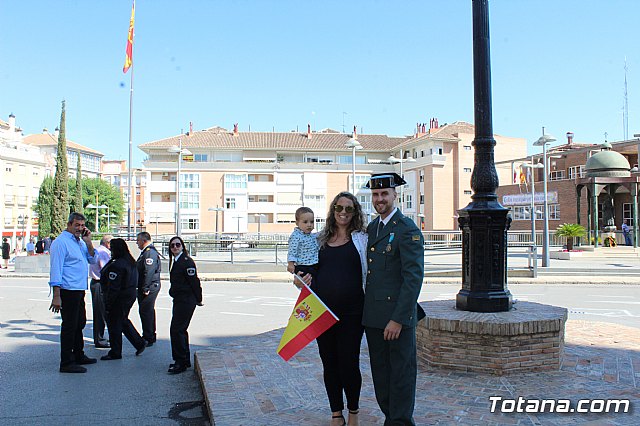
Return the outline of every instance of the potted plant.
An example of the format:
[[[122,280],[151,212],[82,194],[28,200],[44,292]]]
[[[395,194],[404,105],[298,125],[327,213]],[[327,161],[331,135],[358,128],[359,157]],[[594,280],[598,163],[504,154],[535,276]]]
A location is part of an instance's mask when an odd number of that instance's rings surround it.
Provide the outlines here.
[[[579,224],[570,223],[565,223],[560,225],[556,231],[556,236],[563,237],[567,238],[567,250],[569,251],[573,250],[574,237],[581,237],[586,235],[586,230],[583,226]]]

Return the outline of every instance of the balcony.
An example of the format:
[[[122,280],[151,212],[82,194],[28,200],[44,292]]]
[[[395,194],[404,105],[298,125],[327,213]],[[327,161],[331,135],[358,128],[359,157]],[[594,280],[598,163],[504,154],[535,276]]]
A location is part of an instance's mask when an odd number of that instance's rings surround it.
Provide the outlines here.
[[[175,213],[175,202],[149,202],[145,204],[145,212],[151,217],[157,214],[162,214],[163,216],[167,214],[174,215]]]
[[[26,206],[28,202],[28,197],[26,196],[16,196],[18,206]]]
[[[14,197],[13,195],[5,194],[4,199],[4,204],[7,205],[13,205],[14,203]]]
[[[153,193],[176,193],[176,181],[147,181],[146,191]]]

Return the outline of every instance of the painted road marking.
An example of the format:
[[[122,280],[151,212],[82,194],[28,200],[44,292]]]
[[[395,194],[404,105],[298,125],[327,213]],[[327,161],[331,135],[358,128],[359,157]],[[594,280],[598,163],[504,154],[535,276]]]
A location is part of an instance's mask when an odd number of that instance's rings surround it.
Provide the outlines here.
[[[247,313],[229,312],[218,312],[221,314],[234,315],[249,316],[264,317],[264,315],[262,314],[251,314]]]

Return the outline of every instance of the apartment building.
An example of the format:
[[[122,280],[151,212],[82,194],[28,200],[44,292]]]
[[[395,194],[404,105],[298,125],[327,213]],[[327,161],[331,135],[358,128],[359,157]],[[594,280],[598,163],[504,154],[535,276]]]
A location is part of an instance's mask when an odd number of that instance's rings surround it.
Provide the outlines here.
[[[67,139],[66,143],[67,147],[67,158],[69,177],[76,178],[78,154],[81,159],[82,177],[95,178],[100,176],[100,161],[104,155],[97,151],[79,144]],[[40,149],[47,159],[47,174],[53,175],[55,172],[55,159],[57,154],[58,136],[58,129],[51,133],[45,128],[42,133],[29,135],[23,138],[23,143]]]
[[[369,191],[364,186],[371,174],[394,171],[403,174],[408,183],[399,192],[399,207],[424,230],[450,230],[456,228],[454,217],[456,209],[466,206],[470,200],[471,191],[469,182],[474,161],[471,143],[475,135],[472,124],[461,122],[440,126],[435,118],[428,124],[418,124],[413,135],[396,137],[383,135],[343,133],[328,129],[312,133],[309,126],[306,132],[241,132],[236,124],[232,131],[216,127],[146,143],[139,146],[148,156],[143,168],[146,173],[145,222],[148,231],[163,234],[175,232],[177,197],[179,192],[181,229],[184,234],[221,233],[290,232],[295,223],[294,212],[302,204],[314,210],[318,227],[322,228],[333,197],[341,191],[351,190],[355,175],[356,194],[370,218],[375,216]],[[523,138],[496,137],[496,159],[523,157],[526,153],[526,142]],[[179,191],[176,186],[180,148],[182,149]],[[357,140],[361,147],[354,152],[347,144]]]
[[[22,143],[22,129],[16,126],[16,117],[12,113],[7,122],[0,120],[0,198],[2,202],[2,208],[0,212],[0,223],[2,227],[2,237],[9,238],[12,249],[17,247],[20,251],[24,246],[24,240],[37,234],[38,217],[32,209],[37,200],[40,186],[47,173],[47,163],[45,157],[38,148]]]

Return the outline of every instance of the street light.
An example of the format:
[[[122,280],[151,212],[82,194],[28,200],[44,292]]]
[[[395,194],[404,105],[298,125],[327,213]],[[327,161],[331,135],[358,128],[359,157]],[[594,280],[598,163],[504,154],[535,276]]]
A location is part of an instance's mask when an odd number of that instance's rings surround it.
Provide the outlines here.
[[[533,260],[534,264],[537,264],[537,250],[535,224],[536,217],[535,204],[535,177],[532,171],[531,176],[531,206],[530,210],[531,224],[531,233],[533,249]],[[544,168],[544,164],[538,163],[534,164],[532,155],[532,163],[522,163],[521,167],[535,169]]]
[[[253,215],[258,219],[258,240],[260,240],[260,238],[261,218],[266,216],[263,214],[257,214],[257,213]]]
[[[356,150],[360,150],[364,148],[362,146],[355,138],[350,138],[348,142],[345,144],[347,148],[351,148],[352,152],[352,194],[355,195],[356,193],[356,156],[355,154]]]
[[[392,164],[400,163],[400,176],[404,179],[403,172],[403,165],[406,161],[411,163],[417,161],[412,157],[406,158],[402,158],[404,156],[402,148],[400,154],[401,158],[396,158],[396,157],[392,155],[386,160]],[[400,187],[401,210],[404,214],[404,185]]]
[[[180,203],[180,183],[181,165],[183,156],[193,154],[187,149],[182,147],[182,136],[179,139],[179,146],[171,146],[167,151],[171,153],[178,154],[178,167],[176,181],[176,235],[181,237],[181,230]]]
[[[240,219],[243,217],[241,216],[235,216],[234,218],[238,219],[237,220],[237,233],[240,234]]]
[[[95,232],[98,233],[99,231],[99,224],[98,220],[99,214],[99,210],[102,209],[109,208],[105,205],[102,205],[98,206],[93,204],[89,204],[84,208],[87,209],[94,209],[96,210],[95,215]]]
[[[542,267],[549,267],[549,240],[548,235],[549,231],[548,216],[548,197],[547,182],[548,178],[547,155],[547,144],[556,140],[553,136],[544,134],[544,128],[543,130],[543,134],[533,145],[543,147],[543,166],[544,170],[543,183],[543,192],[544,196],[543,207],[544,214],[543,239],[543,250]]]
[[[216,205],[216,207],[212,207],[208,208],[208,211],[214,211],[215,213],[216,220],[215,221],[215,234],[216,240],[218,237],[218,218],[219,212],[224,211],[225,209]]]

